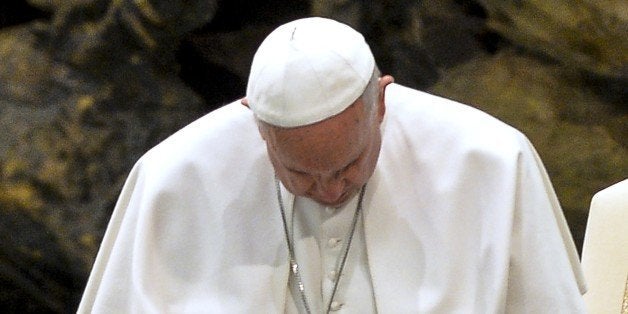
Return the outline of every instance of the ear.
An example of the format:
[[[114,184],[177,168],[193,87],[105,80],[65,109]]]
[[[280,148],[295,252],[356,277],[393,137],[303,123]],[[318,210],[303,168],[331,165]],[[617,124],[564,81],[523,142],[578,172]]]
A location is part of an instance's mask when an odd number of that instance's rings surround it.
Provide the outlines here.
[[[384,75],[378,79],[378,116],[380,123],[382,122],[385,114],[386,109],[385,100],[385,95],[386,87],[390,84],[394,82],[394,78],[392,76],[388,75]]]
[[[241,104],[248,108],[249,108],[249,103],[247,98],[245,97],[240,100]]]

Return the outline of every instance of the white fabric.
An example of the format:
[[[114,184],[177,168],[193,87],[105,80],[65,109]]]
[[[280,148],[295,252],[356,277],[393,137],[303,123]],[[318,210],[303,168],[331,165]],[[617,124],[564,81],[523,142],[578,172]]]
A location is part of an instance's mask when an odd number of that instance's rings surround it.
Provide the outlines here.
[[[273,125],[284,127],[293,127],[311,124],[338,114],[355,102],[365,89],[373,73],[375,62],[370,49],[361,34],[344,24],[330,19],[312,17],[294,21],[280,26],[265,39],[258,49],[253,60],[247,86],[247,97],[250,107],[259,119]]]
[[[298,263],[302,274],[307,296],[307,300],[313,313],[324,313],[333,289],[335,273],[331,271],[336,271],[346,245],[358,200],[358,195],[341,208],[331,209],[318,204],[308,199],[291,195],[289,199],[294,199],[292,211],[290,204],[286,204],[287,210],[292,212],[294,216],[293,223],[294,228],[295,248]],[[341,309],[345,313],[359,313],[364,314],[375,313],[375,308],[372,284],[368,268],[363,228],[363,219],[358,219],[345,266],[337,290],[332,309]],[[303,307],[299,292],[293,284],[292,290],[292,301],[287,304],[286,313],[298,313],[297,308]],[[283,188],[284,195],[290,194]]]
[[[582,264],[589,288],[585,296],[585,300],[588,311],[593,314],[600,313],[620,313],[628,283],[628,179],[598,192],[593,198],[591,204],[583,249]]]
[[[584,290],[577,254],[560,208],[545,171],[529,141],[516,130],[473,108],[393,84],[387,88],[387,106],[380,158],[364,197],[364,227],[366,250],[378,313],[584,313],[584,306],[581,294]],[[283,313],[288,299],[288,255],[275,193],[273,171],[251,112],[237,103],[232,103],[203,117],[169,138],[142,157],[131,172],[112,217],[79,309],[81,313]]]

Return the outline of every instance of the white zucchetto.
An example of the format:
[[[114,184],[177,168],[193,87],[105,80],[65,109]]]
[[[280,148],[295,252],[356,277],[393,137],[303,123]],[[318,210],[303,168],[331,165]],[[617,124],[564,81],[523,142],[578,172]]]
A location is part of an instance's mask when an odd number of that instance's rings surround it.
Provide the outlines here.
[[[280,26],[267,36],[258,49],[253,59],[247,87],[247,98],[251,109],[259,120],[280,127],[297,127],[315,123],[339,114],[355,102],[365,89],[373,73],[375,62],[371,50],[361,34],[345,24],[325,18],[312,17],[297,20]]]

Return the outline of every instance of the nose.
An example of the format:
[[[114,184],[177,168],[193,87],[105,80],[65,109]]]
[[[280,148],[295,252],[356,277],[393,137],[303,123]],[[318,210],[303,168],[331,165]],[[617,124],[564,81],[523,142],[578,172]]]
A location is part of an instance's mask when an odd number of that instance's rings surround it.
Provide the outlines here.
[[[327,203],[333,203],[341,197],[345,191],[346,183],[344,179],[336,176],[325,178],[320,178],[316,180],[316,191],[318,195],[321,200]]]

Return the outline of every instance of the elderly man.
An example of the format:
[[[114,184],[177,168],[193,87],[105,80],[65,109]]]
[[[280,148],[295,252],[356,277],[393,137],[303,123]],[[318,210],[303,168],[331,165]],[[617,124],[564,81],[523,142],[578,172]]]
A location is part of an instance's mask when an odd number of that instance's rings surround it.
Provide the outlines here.
[[[134,167],[123,190],[98,255],[79,312],[114,313],[133,312],[200,313],[326,313],[332,311],[351,313],[583,313],[583,285],[577,255],[552,187],[534,149],[521,133],[476,109],[392,83],[393,77],[379,74],[371,52],[361,35],[346,25],[323,18],[305,18],[280,26],[264,40],[253,60],[245,99],[222,107],[183,129],[144,155]]]

